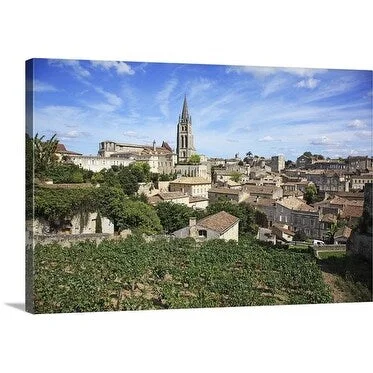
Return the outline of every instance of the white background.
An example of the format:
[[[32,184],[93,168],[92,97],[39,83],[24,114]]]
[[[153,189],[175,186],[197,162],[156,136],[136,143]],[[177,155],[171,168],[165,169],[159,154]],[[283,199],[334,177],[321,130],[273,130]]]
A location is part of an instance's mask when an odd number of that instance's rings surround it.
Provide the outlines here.
[[[33,1],[3,2],[0,7],[1,57],[1,198],[0,325],[0,367],[3,372],[23,371],[34,372],[106,372],[111,371],[198,372],[283,371],[288,372],[335,371],[340,372],[363,371],[371,365],[372,304],[318,305],[228,309],[55,315],[30,315],[20,310],[24,301],[24,197],[24,60],[35,57],[205,63],[334,68],[373,69],[372,32],[370,1],[250,1],[139,1]]]

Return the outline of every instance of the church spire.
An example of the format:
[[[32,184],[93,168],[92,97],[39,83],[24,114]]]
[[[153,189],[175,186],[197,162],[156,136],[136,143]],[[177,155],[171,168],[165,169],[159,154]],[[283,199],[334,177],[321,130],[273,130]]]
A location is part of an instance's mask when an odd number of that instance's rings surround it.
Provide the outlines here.
[[[187,102],[186,95],[185,93],[183,107],[182,112],[181,119],[186,119],[186,121],[189,117],[188,108]]]

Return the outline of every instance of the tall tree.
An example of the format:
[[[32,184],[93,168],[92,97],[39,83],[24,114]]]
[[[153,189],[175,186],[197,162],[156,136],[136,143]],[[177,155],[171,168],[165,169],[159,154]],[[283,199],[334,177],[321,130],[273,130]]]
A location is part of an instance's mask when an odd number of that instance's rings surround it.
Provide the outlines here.
[[[317,198],[317,189],[315,185],[316,184],[310,184],[305,187],[305,189],[304,198],[308,204],[312,204],[312,203],[316,202]]]
[[[189,163],[195,164],[199,164],[200,162],[200,155],[196,154],[192,154],[194,155],[191,155],[189,159]]]
[[[34,158],[35,176],[43,179],[49,167],[56,164],[57,160],[56,153],[58,142],[56,138],[56,134],[52,136],[49,140],[43,141],[45,136],[44,135],[39,138],[37,133],[33,139],[34,153]]]
[[[166,233],[170,233],[182,228],[188,225],[190,217],[200,217],[201,214],[189,207],[185,205],[177,204],[170,202],[160,202],[156,207],[156,212],[160,219],[162,225]]]

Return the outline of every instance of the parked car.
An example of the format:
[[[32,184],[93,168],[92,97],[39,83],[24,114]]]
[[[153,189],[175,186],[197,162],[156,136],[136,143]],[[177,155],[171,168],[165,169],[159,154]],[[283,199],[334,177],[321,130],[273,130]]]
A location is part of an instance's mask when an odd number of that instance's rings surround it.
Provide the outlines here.
[[[313,245],[316,246],[324,246],[325,244],[325,242],[321,240],[313,240]]]

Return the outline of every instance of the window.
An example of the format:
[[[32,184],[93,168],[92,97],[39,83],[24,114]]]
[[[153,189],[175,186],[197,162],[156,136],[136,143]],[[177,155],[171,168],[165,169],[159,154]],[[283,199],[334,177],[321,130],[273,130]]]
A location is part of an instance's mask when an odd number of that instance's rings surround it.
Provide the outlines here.
[[[200,238],[201,237],[207,238],[207,231],[202,229],[203,230],[198,230],[198,234]]]

